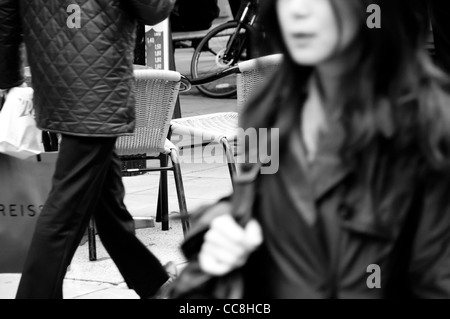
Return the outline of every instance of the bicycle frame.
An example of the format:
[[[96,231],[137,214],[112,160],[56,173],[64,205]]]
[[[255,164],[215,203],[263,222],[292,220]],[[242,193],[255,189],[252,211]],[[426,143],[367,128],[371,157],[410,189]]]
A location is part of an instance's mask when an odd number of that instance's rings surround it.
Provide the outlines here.
[[[258,56],[255,52],[259,52],[256,44],[260,39],[258,29],[253,25],[258,23],[259,0],[241,0],[239,10],[234,19],[226,22],[217,26],[205,35],[195,49],[191,62],[191,73],[193,78],[199,80],[200,76],[221,74],[216,80],[212,79],[207,82],[194,84],[200,92],[210,97],[216,98],[231,97],[237,92],[236,79],[232,72],[229,76],[223,76],[222,71],[227,68],[226,73],[231,71],[227,69],[234,66],[241,61]]]
[[[244,24],[253,25],[257,17],[255,5],[252,1],[248,1],[245,6],[241,15],[240,15],[236,31],[232,36],[227,46],[226,50],[224,54],[224,59],[227,61],[234,43],[239,34]],[[239,56],[241,55],[247,40],[247,38],[240,46],[236,55],[231,57],[231,65],[234,65],[237,61]]]

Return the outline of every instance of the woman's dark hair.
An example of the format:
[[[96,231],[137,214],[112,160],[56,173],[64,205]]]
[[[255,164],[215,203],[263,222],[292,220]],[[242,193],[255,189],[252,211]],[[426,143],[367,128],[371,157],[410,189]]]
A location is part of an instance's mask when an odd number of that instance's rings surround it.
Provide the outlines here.
[[[342,103],[339,107],[340,120],[346,132],[346,138],[341,150],[342,156],[348,160],[355,160],[362,156],[369,145],[378,139],[395,136],[395,151],[401,152],[406,149],[415,149],[434,168],[441,168],[448,163],[450,140],[450,100],[443,89],[446,85],[446,77],[433,64],[425,47],[428,30],[426,9],[420,0],[329,0],[335,10],[338,21],[346,18],[339,15],[339,5],[349,5],[361,18],[361,28],[358,41],[362,44],[362,52],[355,67],[342,82]],[[272,51],[284,53],[284,63],[280,69],[264,90],[249,102],[241,117],[241,127],[267,128],[274,127],[280,128],[280,151],[286,150],[286,143],[293,127],[299,126],[302,107],[307,93],[305,89],[299,92],[299,88],[305,88],[313,69],[309,67],[299,66],[291,59],[283,43],[276,13],[276,0],[266,0],[261,2],[261,22],[267,37],[273,46]],[[367,8],[371,4],[378,4],[381,9],[381,28],[371,29],[366,26]],[[380,114],[389,114],[388,118]]]

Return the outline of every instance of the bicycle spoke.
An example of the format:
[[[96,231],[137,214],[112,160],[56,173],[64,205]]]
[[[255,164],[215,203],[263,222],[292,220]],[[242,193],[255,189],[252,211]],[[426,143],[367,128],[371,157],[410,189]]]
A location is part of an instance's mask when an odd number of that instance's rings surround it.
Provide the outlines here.
[[[238,33],[237,28],[238,24],[235,22],[229,22],[217,28],[208,34],[199,44],[194,54],[191,65],[191,74],[193,78],[203,77],[217,73],[239,62],[245,55],[245,44],[247,35],[245,26]],[[212,97],[224,97],[234,95],[237,89],[236,80],[236,76],[227,76],[227,77],[199,86],[198,89],[203,93]],[[234,40],[232,44],[229,43],[233,38]],[[229,52],[227,54],[227,48],[230,48]]]

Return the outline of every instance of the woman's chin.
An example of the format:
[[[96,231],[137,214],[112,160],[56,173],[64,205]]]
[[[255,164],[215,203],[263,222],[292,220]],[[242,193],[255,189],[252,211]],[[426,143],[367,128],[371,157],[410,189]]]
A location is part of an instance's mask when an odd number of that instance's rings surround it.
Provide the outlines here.
[[[306,66],[315,66],[319,65],[327,59],[320,57],[322,56],[317,54],[311,53],[303,53],[301,54],[291,54],[291,56],[294,62],[299,65]]]

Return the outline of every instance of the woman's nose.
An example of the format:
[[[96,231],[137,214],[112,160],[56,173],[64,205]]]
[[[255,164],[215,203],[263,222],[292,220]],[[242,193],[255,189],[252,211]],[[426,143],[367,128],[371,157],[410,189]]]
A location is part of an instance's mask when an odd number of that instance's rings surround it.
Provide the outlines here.
[[[311,2],[316,1],[322,1],[320,0],[279,0],[288,2],[289,11],[296,17],[305,17],[309,15],[310,15],[313,3]]]

